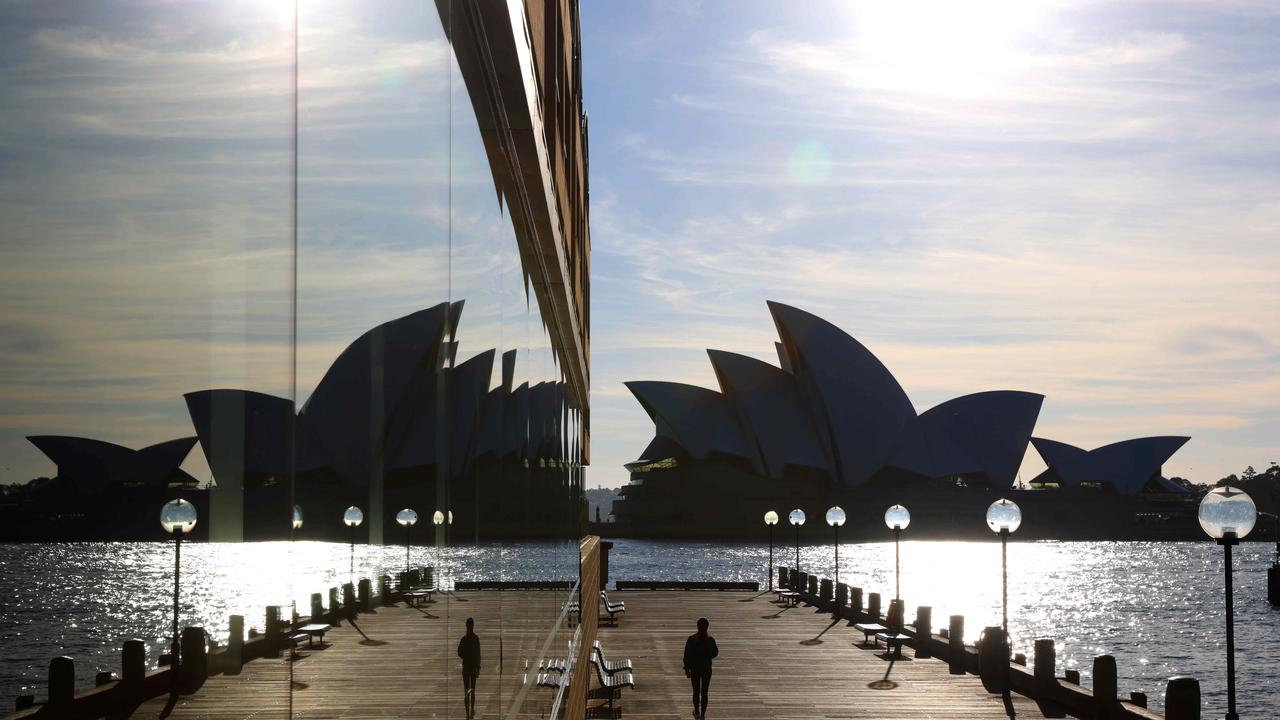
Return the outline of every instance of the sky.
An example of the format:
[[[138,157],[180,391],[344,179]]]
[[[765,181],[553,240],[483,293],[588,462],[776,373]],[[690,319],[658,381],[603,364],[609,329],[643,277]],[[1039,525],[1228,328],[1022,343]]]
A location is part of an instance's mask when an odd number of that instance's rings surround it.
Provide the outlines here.
[[[705,349],[740,351],[776,363],[767,299],[795,305],[833,321],[872,350],[897,377],[918,411],[972,391],[1016,388],[1046,395],[1036,434],[1087,447],[1143,435],[1191,435],[1164,471],[1204,482],[1280,459],[1280,122],[1280,7],[1263,2],[1085,2],[900,0],[870,3],[660,2],[581,3],[585,105],[590,116],[592,255],[592,461],[588,485],[621,486],[653,427],[622,382],[646,378],[716,386]],[[26,434],[83,435],[137,447],[192,433],[181,393],[211,387],[238,387],[304,400],[341,349],[374,324],[447,300],[465,299],[459,360],[488,348],[521,349],[520,378],[536,382],[556,374],[469,105],[434,6],[413,0],[303,0],[299,56],[299,247],[295,304],[290,230],[292,29],[290,2],[132,0],[115,4],[11,2],[0,25],[0,482],[22,482],[54,471]],[[208,478],[197,451],[185,469]],[[1029,449],[1023,479],[1041,469]],[[297,358],[289,318],[297,307]]]
[[[590,120],[592,252],[592,461],[588,485],[619,486],[653,434],[652,422],[622,384],[629,380],[669,380],[717,388],[705,349],[739,351],[776,364],[774,327],[765,300],[797,305],[835,323],[874,352],[898,379],[919,412],[955,396],[983,390],[1020,389],[1046,396],[1035,434],[1088,448],[1143,435],[1188,435],[1193,439],[1164,466],[1165,474],[1204,482],[1280,460],[1280,113],[1280,6],[1264,2],[1089,2],[896,0],[885,2],[771,3],[645,2],[582,4],[584,87]],[[1029,448],[1020,476],[1027,481],[1045,467]]]

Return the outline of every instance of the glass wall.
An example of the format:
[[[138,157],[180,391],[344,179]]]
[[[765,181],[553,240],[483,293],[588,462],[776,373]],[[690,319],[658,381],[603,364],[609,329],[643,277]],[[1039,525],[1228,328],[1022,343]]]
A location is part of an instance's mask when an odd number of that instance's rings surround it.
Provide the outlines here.
[[[422,716],[464,717],[467,713],[459,645],[471,617],[483,658],[474,696],[476,715],[545,714],[555,694],[531,683],[543,657],[564,657],[571,632],[562,607],[571,592],[516,588],[529,582],[577,580],[576,419],[517,240],[501,176],[503,151],[482,133],[472,101],[476,80],[464,77],[448,38],[465,31],[448,2],[218,2],[27,5],[9,9],[0,44],[0,304],[0,540],[6,543],[0,567],[0,702],[43,702],[50,696],[51,658],[72,656],[77,693],[92,687],[99,673],[126,674],[126,640],[142,639],[148,669],[157,668],[173,645],[175,571],[178,626],[204,628],[210,680],[183,690],[172,709],[176,717],[292,717],[322,706],[394,703]],[[199,519],[179,547],[158,522],[162,506],[178,497],[191,502]],[[360,602],[361,579],[377,594],[382,577],[392,604],[347,616],[345,583]],[[285,641],[316,615],[314,624],[338,626],[293,654]],[[431,600],[410,608],[398,592],[432,589]],[[137,711],[148,716],[171,700],[160,695]],[[232,668],[230,648],[252,660]]]

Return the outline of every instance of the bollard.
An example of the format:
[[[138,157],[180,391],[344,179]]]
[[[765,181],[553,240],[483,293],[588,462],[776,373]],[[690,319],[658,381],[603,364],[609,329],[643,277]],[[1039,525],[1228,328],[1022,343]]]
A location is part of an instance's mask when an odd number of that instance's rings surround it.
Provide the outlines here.
[[[787,588],[788,568],[784,566],[780,566],[778,569],[778,588]]]
[[[379,603],[384,606],[391,604],[390,593],[390,578],[385,575],[380,575],[378,581],[378,593]]]
[[[48,680],[48,704],[52,706],[70,703],[75,693],[75,677],[74,660],[67,656],[54,657],[50,662]]]
[[[244,617],[240,615],[231,615],[229,621],[229,633],[227,647],[223,655],[223,672],[234,675],[239,674],[244,662],[243,652],[244,640]]]
[[[356,609],[356,601],[355,588],[352,583],[344,583],[342,587],[343,608],[349,617],[354,617]]]
[[[114,674],[109,671],[98,671],[95,675],[95,687],[100,687],[109,683],[115,680]]]
[[[339,593],[339,589],[335,587],[331,587],[328,592],[328,613],[332,614],[336,617],[340,608]]]
[[[184,627],[180,639],[181,677],[182,691],[189,694],[196,691],[203,685],[208,675],[208,662],[206,638],[206,633],[202,627]]]
[[[823,603],[830,603],[833,597],[833,588],[831,579],[827,578],[822,578],[820,584],[820,588],[818,594]]]
[[[1094,657],[1093,666],[1093,697],[1096,716],[1100,718],[1105,718],[1110,716],[1112,708],[1117,701],[1118,688],[1117,673],[1117,666],[1114,656],[1108,655]]]
[[[1280,565],[1274,565],[1267,570],[1268,584],[1268,602],[1274,605],[1280,605]]]
[[[1166,687],[1165,696],[1165,720],[1201,720],[1201,696],[1199,682],[1194,677],[1178,676],[1170,679]]]
[[[834,600],[837,612],[847,604],[849,587],[844,583],[837,583],[835,590],[835,598]]]
[[[792,574],[793,585],[795,590],[802,593],[807,590],[808,578],[807,573],[801,572],[796,572]]]
[[[429,587],[434,586],[434,567],[427,567],[422,570],[420,577],[423,583]]]
[[[131,686],[142,684],[146,673],[146,645],[142,640],[132,639],[124,642],[122,649],[121,676],[122,682]]]
[[[1039,709],[1046,718],[1061,718],[1066,717],[1066,712],[1059,704],[1048,698],[1052,696],[1056,685],[1056,645],[1053,638],[1042,638],[1036,640],[1034,646],[1034,665],[1033,670],[1035,681],[1041,697],[1046,698],[1038,701]]]
[[[358,582],[357,588],[358,606],[360,612],[370,612],[372,609],[371,586],[370,580],[366,578],[362,578]]]
[[[283,643],[284,635],[281,617],[281,606],[267,606],[265,612],[265,624],[264,633],[269,651],[270,657],[278,657]]]
[[[1081,678],[1079,670],[1069,669],[1064,671],[1064,680],[1075,685],[1081,685]]]
[[[321,593],[312,593],[310,606],[311,608],[311,616],[312,622],[320,622],[324,615],[324,610]]]
[[[807,592],[812,598],[818,595],[818,577],[815,575],[809,575],[807,578]]]
[[[32,694],[18,695],[15,701],[15,711],[21,711],[33,707],[35,703],[35,696]]]
[[[905,606],[904,601],[898,599],[890,600],[888,611],[886,615],[886,625],[895,632],[900,632],[904,624]]]
[[[1145,693],[1137,691],[1131,691],[1129,702],[1134,705],[1141,708],[1148,708],[1148,698]]]
[[[1017,665],[1025,667],[1027,663],[1025,653],[1015,653],[1013,657],[1013,663]]]
[[[964,615],[950,615],[949,620],[948,634],[949,646],[949,673],[953,675],[962,675],[966,673],[966,653],[964,645]]]
[[[978,642],[979,658],[979,674],[984,688],[991,693],[1000,693],[1004,691],[1007,678],[1010,655],[1008,641],[1001,626],[989,626],[983,629]]]
[[[931,654],[928,648],[929,641],[932,641],[932,622],[931,607],[927,606],[918,606],[914,626],[915,632],[917,637],[922,639],[924,642],[916,642],[915,657],[920,658],[930,658]]]
[[[853,621],[857,621],[863,610],[863,589],[856,587],[850,588],[849,607],[852,612]]]
[[[875,619],[879,619],[881,612],[881,597],[879,593],[873,593],[868,594],[868,600],[866,614]]]

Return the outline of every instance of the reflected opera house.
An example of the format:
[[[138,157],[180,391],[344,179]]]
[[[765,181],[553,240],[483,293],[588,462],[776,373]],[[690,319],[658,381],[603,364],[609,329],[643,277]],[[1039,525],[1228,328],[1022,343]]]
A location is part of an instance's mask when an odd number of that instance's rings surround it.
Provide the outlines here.
[[[771,301],[768,305],[778,331],[777,365],[733,352],[707,350],[720,390],[673,382],[637,381],[625,384],[655,424],[655,437],[627,468],[632,478],[613,507],[619,534],[640,536],[755,537],[764,511],[800,507],[817,515],[830,504],[841,504],[851,515],[847,531],[877,539],[884,509],[898,502],[909,506],[914,518],[912,533],[919,537],[984,537],[990,533],[981,521],[983,509],[999,496],[1011,496],[1038,521],[1027,529],[1043,538],[1195,537],[1194,503],[1183,486],[1162,476],[1161,467],[1189,438],[1151,437],[1117,442],[1091,451],[1032,435],[1045,396],[1010,390],[974,392],[918,413],[897,380],[870,350],[835,325],[798,308]],[[1016,481],[1029,443],[1049,467],[1025,485]],[[828,529],[818,523],[801,531],[825,535]]]

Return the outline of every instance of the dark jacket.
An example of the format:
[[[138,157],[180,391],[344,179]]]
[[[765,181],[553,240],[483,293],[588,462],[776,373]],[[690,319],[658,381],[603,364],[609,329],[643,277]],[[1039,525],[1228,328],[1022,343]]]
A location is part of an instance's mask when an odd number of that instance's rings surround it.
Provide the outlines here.
[[[457,654],[462,660],[464,674],[478,674],[481,662],[481,654],[479,637],[475,634],[467,634],[461,638],[458,645]]]
[[[687,638],[684,652],[683,663],[684,669],[688,672],[699,674],[710,672],[712,667],[712,660],[718,656],[718,647],[714,637],[708,635],[702,636],[696,633]]]

